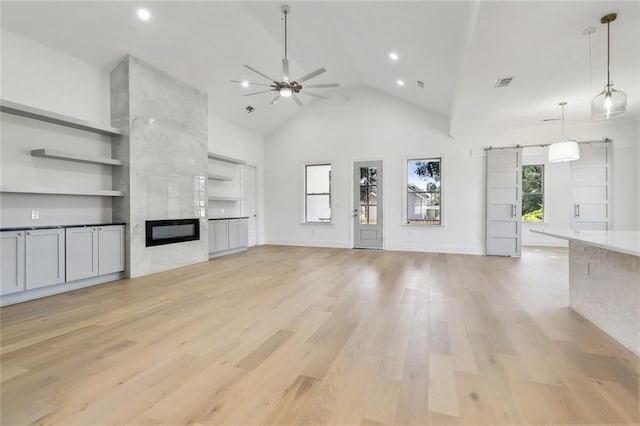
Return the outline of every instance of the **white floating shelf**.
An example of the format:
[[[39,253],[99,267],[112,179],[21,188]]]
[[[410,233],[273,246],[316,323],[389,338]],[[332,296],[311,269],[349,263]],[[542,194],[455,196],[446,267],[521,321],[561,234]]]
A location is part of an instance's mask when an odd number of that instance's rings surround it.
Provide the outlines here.
[[[232,181],[233,179],[232,177],[219,175],[211,174],[209,176],[208,174],[208,179],[220,181]]]
[[[118,197],[124,196],[123,195],[122,191],[106,190],[62,190],[51,188],[24,187],[14,186],[0,186],[0,192],[7,193],[17,193],[40,194],[68,195],[89,196]]]
[[[97,157],[56,150],[46,149],[36,149],[31,151],[31,155],[37,157],[56,159],[70,161],[116,166],[123,166],[123,161],[105,157]]]
[[[214,196],[213,196],[209,196],[208,199],[210,201],[241,201],[241,198],[235,197]]]
[[[11,114],[21,116],[46,122],[95,133],[111,136],[118,136],[123,134],[121,130],[111,127],[93,123],[72,117],[13,102],[5,100],[0,100],[0,111]]]
[[[246,161],[225,156],[209,152],[208,154],[208,158],[216,160],[223,161],[235,164],[246,164]]]

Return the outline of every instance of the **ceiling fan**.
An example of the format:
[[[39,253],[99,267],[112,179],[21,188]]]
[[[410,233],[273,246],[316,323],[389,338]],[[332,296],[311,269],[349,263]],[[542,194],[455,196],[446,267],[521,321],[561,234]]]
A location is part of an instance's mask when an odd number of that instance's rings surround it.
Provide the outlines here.
[[[304,76],[292,81],[289,77],[289,64],[287,52],[287,19],[290,9],[288,5],[283,5],[281,9],[283,14],[284,24],[284,56],[282,60],[282,80],[278,81],[259,71],[248,65],[244,65],[244,67],[265,78],[271,82],[271,84],[257,83],[247,81],[231,80],[234,83],[240,83],[243,87],[258,86],[270,87],[270,89],[246,94],[243,96],[251,96],[259,94],[273,92],[277,93],[276,97],[271,100],[270,104],[275,104],[282,97],[287,98],[291,97],[300,107],[304,104],[297,95],[301,93],[322,99],[328,99],[328,97],[316,93],[310,92],[305,88],[324,88],[339,87],[338,83],[311,84],[304,86],[304,92],[302,83],[320,75],[327,70],[323,67],[318,69]]]

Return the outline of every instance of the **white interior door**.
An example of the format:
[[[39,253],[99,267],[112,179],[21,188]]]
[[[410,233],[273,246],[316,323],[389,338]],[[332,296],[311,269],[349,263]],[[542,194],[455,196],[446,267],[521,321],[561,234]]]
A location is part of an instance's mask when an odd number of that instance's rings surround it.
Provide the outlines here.
[[[242,199],[241,208],[241,216],[249,218],[247,224],[248,246],[255,246],[257,242],[257,174],[256,167],[248,165],[241,165],[241,195]]]
[[[383,221],[382,206],[383,196],[382,192],[383,176],[382,161],[362,161],[364,162],[354,162],[354,248],[383,249]]]
[[[521,184],[522,148],[510,148],[508,149],[496,149],[487,151],[487,190],[486,217],[487,221],[486,230],[486,254],[491,255],[520,257],[521,251]]]
[[[580,144],[580,159],[571,163],[571,189],[573,210],[571,215],[572,219],[571,224],[573,230],[609,230],[610,206],[609,200],[610,188],[610,144],[599,143],[597,144]]]

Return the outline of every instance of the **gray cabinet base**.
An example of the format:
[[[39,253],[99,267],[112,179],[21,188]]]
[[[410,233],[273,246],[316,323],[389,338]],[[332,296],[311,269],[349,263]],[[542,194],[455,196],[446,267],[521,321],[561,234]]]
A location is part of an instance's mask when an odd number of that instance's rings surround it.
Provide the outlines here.
[[[54,295],[96,285],[118,280],[125,278],[124,272],[120,272],[73,281],[19,292],[6,295],[0,296],[0,306],[6,306]]]

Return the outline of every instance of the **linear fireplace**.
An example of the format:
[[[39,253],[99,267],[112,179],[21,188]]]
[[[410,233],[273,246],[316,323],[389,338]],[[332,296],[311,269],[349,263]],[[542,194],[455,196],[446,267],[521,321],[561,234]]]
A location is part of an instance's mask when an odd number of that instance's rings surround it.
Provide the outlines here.
[[[171,220],[154,220],[146,221],[146,247],[169,244],[196,240],[200,240],[200,228],[198,219],[173,219]]]

